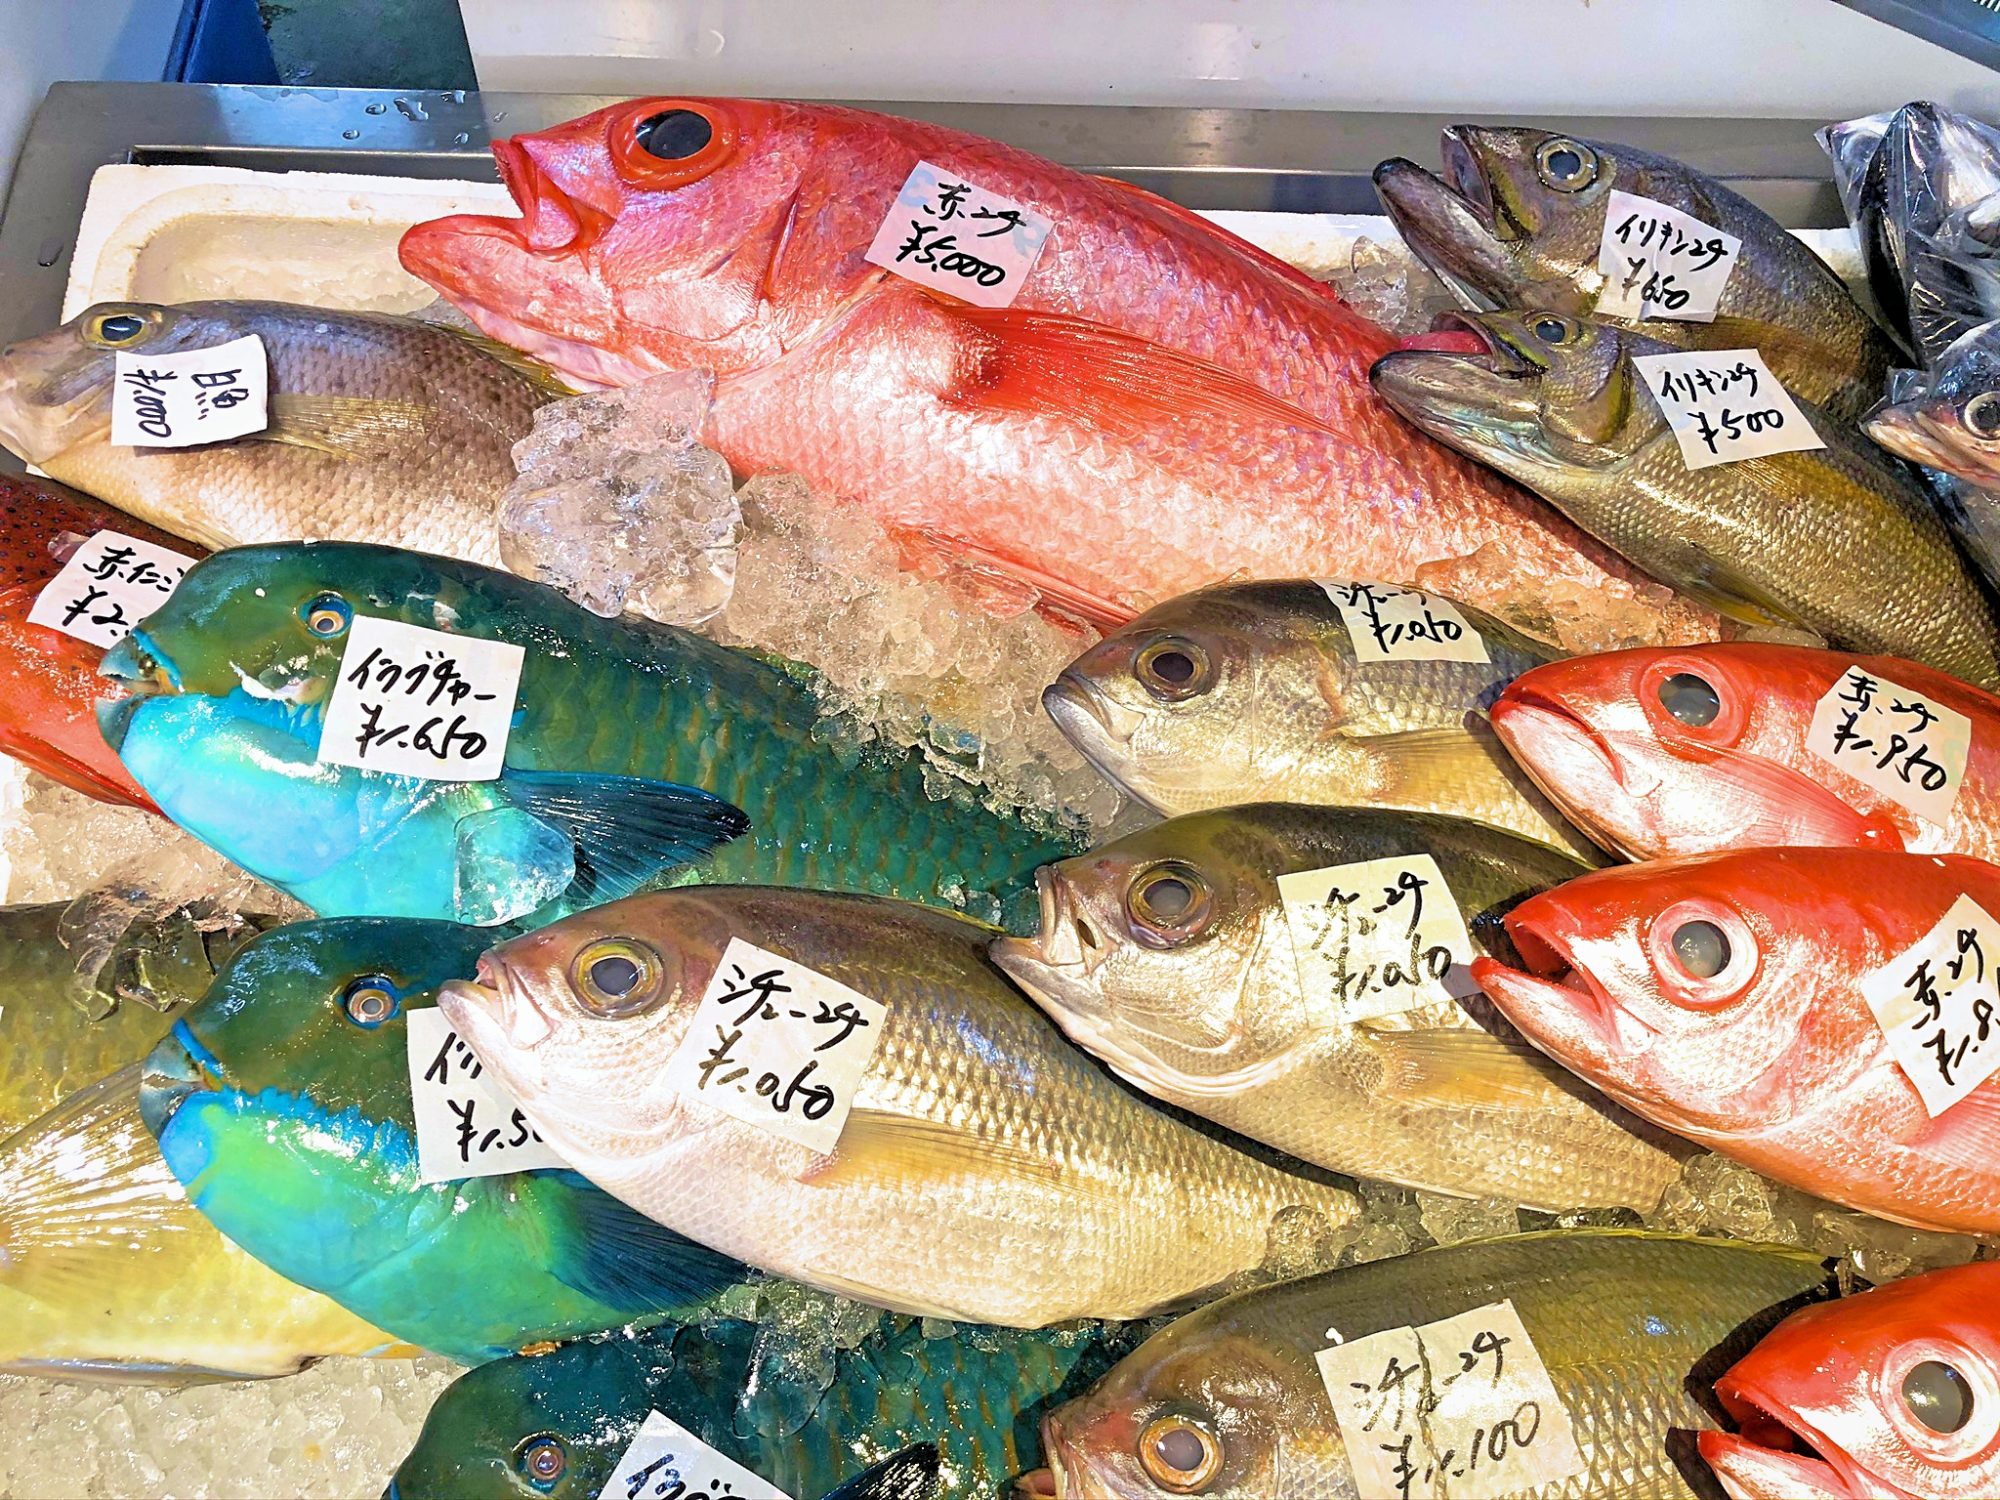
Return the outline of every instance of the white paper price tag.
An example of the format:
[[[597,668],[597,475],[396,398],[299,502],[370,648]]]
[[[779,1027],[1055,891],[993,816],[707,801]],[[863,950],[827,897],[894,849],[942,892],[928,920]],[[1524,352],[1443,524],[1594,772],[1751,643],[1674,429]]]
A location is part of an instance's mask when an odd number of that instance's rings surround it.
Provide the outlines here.
[[[501,774],[525,652],[518,645],[359,615],[353,617],[317,753],[317,762],[451,781],[494,780]]]
[[[1921,941],[1861,981],[1862,992],[1886,1038],[1893,1057],[1918,1090],[1929,1116],[1937,1117],[2000,1071],[2000,942],[2000,925],[1968,895],[1962,895]]]
[[[27,620],[102,647],[113,646],[166,600],[195,559],[112,531],[100,531],[78,548],[37,596]]]
[[[1309,1001],[1318,1001],[1341,1024],[1450,1002],[1478,991],[1468,969],[1474,953],[1462,915],[1434,859],[1427,854],[1386,858],[1278,876],[1278,886],[1292,937],[1298,971]]]
[[[120,351],[114,355],[111,437],[114,446],[183,447],[222,441],[263,432],[268,425],[268,362],[261,338],[249,335],[217,346],[160,354]]]
[[[1567,1413],[1511,1300],[1424,1325],[1389,1330],[1318,1352],[1316,1359],[1338,1421],[1356,1489],[1363,1496],[1407,1497],[1411,1500],[1493,1500],[1572,1477],[1586,1469]]]
[[[864,256],[867,261],[924,286],[985,308],[1007,307],[1015,299],[1052,230],[1052,221],[1039,213],[987,191],[931,163],[920,161],[907,179]]]
[[[1350,634],[1357,660],[1364,662],[1427,660],[1485,663],[1491,660],[1481,636],[1449,600],[1417,590],[1367,581],[1321,580],[1315,580],[1339,611]]]
[[[1624,318],[1713,322],[1720,297],[1739,254],[1741,241],[1681,211],[1647,198],[1615,190],[1609,194],[1598,263],[1606,282],[1595,307],[1600,314]]]
[[[835,1147],[852,1105],[856,1087],[881,1035],[888,1007],[802,965],[732,936],[682,1042],[668,1063],[667,1079],[676,1092],[711,1105],[734,1118],[826,1154]]]
[[[1945,705],[1853,665],[1817,703],[1806,742],[1807,750],[1932,824],[1946,826],[1963,782],[1973,730],[1970,719]]]
[[[1691,470],[1778,453],[1824,448],[1825,443],[1755,349],[1682,351],[1632,357],[1634,367],[1675,434],[1686,467]]]
[[[785,1493],[742,1466],[725,1457],[655,1409],[650,1412],[599,1494],[598,1500],[791,1500]]]
[[[484,1074],[480,1063],[439,1008],[432,1006],[406,1011],[407,1060],[417,1138],[420,1182],[433,1183],[567,1165],[531,1127],[499,1082]]]

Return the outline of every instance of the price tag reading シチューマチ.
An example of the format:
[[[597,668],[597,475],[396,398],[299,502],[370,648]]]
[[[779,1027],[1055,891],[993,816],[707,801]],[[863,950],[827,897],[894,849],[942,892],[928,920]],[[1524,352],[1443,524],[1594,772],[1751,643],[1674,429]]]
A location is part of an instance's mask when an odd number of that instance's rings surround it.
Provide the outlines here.
[[[994,194],[931,163],[920,161],[908,177],[866,252],[865,260],[928,288],[982,307],[997,308],[1012,305],[1052,230],[1052,221],[1028,208]]]
[[[657,1410],[651,1410],[598,1495],[598,1500],[766,1500],[790,1500],[786,1493],[719,1453]]]
[[[826,1154],[837,1144],[865,1067],[880,1039],[888,1007],[805,966],[734,937],[726,947],[683,1040],[668,1063],[666,1078],[674,1090],[756,1127]]]
[[[221,345],[161,354],[121,351],[115,353],[111,419],[112,444],[145,447],[185,447],[229,440],[262,432],[268,425],[268,366],[265,348],[259,336],[249,335]]]
[[[1449,600],[1413,589],[1373,582],[1315,580],[1337,608],[1348,630],[1358,662],[1421,660],[1485,663],[1491,661],[1482,637]]]
[[[1929,1116],[1936,1118],[2000,1071],[2000,964],[2000,925],[1968,895],[1962,895],[1921,941],[1861,980],[1862,993],[1885,1036],[1892,1056],[1917,1089]]]
[[[163,604],[195,560],[156,545],[112,531],[99,531],[82,544],[36,597],[27,622],[53,629],[100,647],[110,647],[123,639],[139,622]]]
[[[1602,315],[1636,320],[1653,319],[1712,322],[1742,241],[1666,204],[1617,190],[1609,192],[1598,265],[1606,281],[1594,309]]]
[[[510,1096],[489,1076],[439,1008],[429,1006],[406,1011],[407,1064],[410,1078],[421,1182],[432,1183],[567,1165],[532,1128]],[[394,1000],[384,990],[381,1005],[391,1009]]]
[[[1634,356],[1632,364],[1675,435],[1685,466],[1691,470],[1773,454],[1822,448],[1826,445],[1754,348],[1722,351],[1703,350]]]
[[[1278,876],[1278,887],[1291,933],[1300,981],[1315,1009],[1344,1024],[1435,1005],[1450,1005],[1455,997],[1478,993],[1468,969],[1474,953],[1461,912],[1433,857],[1425,854],[1392,857]]]
[[[1969,718],[1938,702],[1852,664],[1816,705],[1806,741],[1807,750],[1928,822],[1946,827],[1964,779],[1973,729]]]
[[[356,614],[350,621],[349,635],[325,717],[317,762],[448,781],[489,781],[501,775],[524,656],[522,646]]]

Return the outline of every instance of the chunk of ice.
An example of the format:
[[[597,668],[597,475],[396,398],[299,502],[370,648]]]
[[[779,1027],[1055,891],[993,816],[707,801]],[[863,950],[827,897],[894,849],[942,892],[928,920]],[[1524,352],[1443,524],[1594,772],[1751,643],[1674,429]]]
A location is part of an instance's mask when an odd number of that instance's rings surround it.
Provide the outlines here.
[[[571,837],[532,814],[516,807],[499,807],[466,815],[455,827],[454,910],[458,921],[480,926],[494,926],[524,916],[561,894],[575,879],[575,847]]]

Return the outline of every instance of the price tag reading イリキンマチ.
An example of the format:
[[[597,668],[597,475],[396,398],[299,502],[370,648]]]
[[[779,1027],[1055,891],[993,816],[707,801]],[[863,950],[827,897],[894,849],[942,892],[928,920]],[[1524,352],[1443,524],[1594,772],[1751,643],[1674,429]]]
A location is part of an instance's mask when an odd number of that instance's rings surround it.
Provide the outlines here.
[[[1851,664],[1835,685],[1817,703],[1806,741],[1807,750],[1940,828],[1948,824],[1964,778],[1973,730],[1970,719],[1945,705]]]
[[[163,604],[195,560],[156,545],[111,531],[100,531],[81,544],[37,596],[28,615],[28,623],[47,627],[101,647],[111,647],[124,638],[139,622]]]
[[[432,1183],[567,1165],[532,1128],[507,1092],[491,1078],[439,1008],[428,1006],[405,1012],[407,1054],[421,1182]]]
[[[1358,662],[1421,660],[1485,663],[1491,661],[1482,637],[1449,600],[1413,589],[1366,581],[1315,580],[1338,610],[1348,630]]]
[[[1632,365],[1673,431],[1686,467],[1691,470],[1774,454],[1823,448],[1825,443],[1755,349],[1681,351],[1632,357]]]
[[[1620,318],[1713,322],[1721,295],[1741,249],[1741,240],[1663,203],[1613,189],[1609,194],[1598,263],[1606,282],[1595,306],[1598,313]]]
[[[864,256],[867,261],[931,289],[983,307],[996,308],[1012,305],[1054,226],[1049,218],[922,160],[908,177]]]
[[[1891,1054],[1919,1092],[1929,1116],[1937,1117],[2000,1071],[2000,925],[1968,895],[1961,895],[1940,921],[1918,943],[1860,981],[1862,992],[1887,1040]]]
[[[322,729],[317,762],[450,781],[489,781],[501,775],[525,651],[519,645],[358,615],[353,619]]]
[[[598,1500],[791,1500],[785,1493],[747,1469],[724,1456],[657,1410],[652,1410],[633,1438],[598,1496]]]
[[[1433,857],[1421,853],[1279,875],[1277,883],[1291,933],[1300,980],[1313,1009],[1344,1024],[1436,1005],[1450,1005],[1455,997],[1478,993],[1468,969],[1474,954],[1462,914]]]
[[[268,365],[265,347],[257,335],[249,335],[217,346],[157,354],[118,350],[114,358],[110,441],[115,445],[150,447],[185,447],[229,440],[262,432],[268,425]]]

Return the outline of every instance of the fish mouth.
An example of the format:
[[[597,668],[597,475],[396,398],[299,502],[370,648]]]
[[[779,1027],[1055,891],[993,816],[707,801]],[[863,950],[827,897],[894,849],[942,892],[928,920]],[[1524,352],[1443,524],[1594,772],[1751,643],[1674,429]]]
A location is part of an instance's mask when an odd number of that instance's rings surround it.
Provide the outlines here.
[[[555,1034],[551,1019],[504,962],[490,950],[477,960],[475,980],[450,979],[439,990],[438,1004],[461,1035],[469,1038],[482,1030],[488,1037],[503,1041],[505,1050],[517,1057],[525,1057]]]
[[[162,1136],[187,1098],[192,1094],[217,1090],[221,1076],[219,1060],[195,1038],[183,1019],[148,1054],[141,1073],[139,1103],[142,1120],[156,1139]]]
[[[1509,290],[1517,279],[1506,242],[1519,237],[1516,228],[1500,213],[1489,177],[1458,127],[1447,127],[1440,137],[1443,178],[1402,157],[1385,161],[1374,170],[1373,181],[1382,207],[1409,248],[1468,308],[1495,309],[1507,304]]]
[[[1557,929],[1558,914],[1536,910],[1545,898],[1534,898],[1506,915],[1503,924],[1523,967],[1515,968],[1487,955],[1476,958],[1471,968],[1474,979],[1512,1023],[1542,1049],[1571,1067],[1595,1064],[1613,1058],[1628,1058],[1650,1047],[1652,1033],[1625,1010],[1575,953],[1568,938]]]
[[[150,698],[180,694],[182,677],[172,661],[141,629],[135,628],[126,638],[107,650],[100,662],[97,674],[120,688],[119,695],[98,700],[95,710],[101,733],[113,752],[121,751],[135,716]]]
[[[1086,980],[1111,953],[1111,944],[1080,904],[1072,898],[1069,884],[1055,867],[1043,866],[1034,871],[1039,905],[1039,932],[1033,937],[1002,937],[992,944],[996,961],[1049,970],[1066,978]]]
[[[2000,455],[1990,455],[1966,437],[1951,406],[1927,401],[1892,402],[1884,401],[1859,420],[1863,431],[1877,444],[1908,461],[1981,484],[2000,485]]]
[[[1903,1493],[1865,1472],[1846,1454],[1781,1401],[1728,1373],[1717,1381],[1714,1391],[1739,1432],[1703,1431],[1697,1435],[1697,1448],[1734,1500],[1871,1500],[1886,1493]]]
[[[1144,717],[1118,705],[1088,678],[1066,669],[1040,695],[1043,708],[1065,738],[1099,773],[1157,811],[1162,810],[1126,780],[1121,762],[1129,759],[1131,741]]]
[[[1643,853],[1604,822],[1603,813],[1631,797],[1624,772],[1607,739],[1590,724],[1558,702],[1531,690],[1509,689],[1489,709],[1489,721],[1497,737],[1538,788],[1596,841],[1627,859],[1643,858]]]
[[[490,145],[502,180],[522,215],[517,221],[494,220],[519,236],[528,248],[545,253],[557,253],[570,249],[582,235],[585,216],[567,193],[543,170],[517,138],[501,138]]]
[[[1528,441],[1540,431],[1539,410],[1541,370],[1476,314],[1446,314],[1435,321],[1437,330],[1476,336],[1481,349],[1402,349],[1382,356],[1369,371],[1373,388],[1401,415],[1440,439],[1539,456],[1539,446]]]

